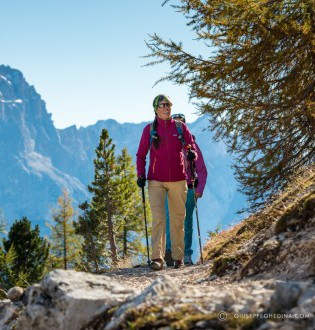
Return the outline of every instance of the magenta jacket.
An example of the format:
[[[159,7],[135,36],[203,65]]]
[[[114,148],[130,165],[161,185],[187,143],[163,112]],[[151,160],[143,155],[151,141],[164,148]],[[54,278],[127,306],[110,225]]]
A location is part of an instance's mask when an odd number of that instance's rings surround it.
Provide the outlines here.
[[[206,166],[204,162],[203,156],[199,147],[195,141],[195,143],[196,147],[198,156],[196,161],[195,162],[196,171],[198,179],[198,184],[196,188],[196,192],[203,194],[203,191],[206,183],[207,175],[207,171]],[[190,162],[186,160],[186,165],[187,181],[188,187],[191,183],[191,171]]]
[[[137,173],[138,177],[145,177],[149,180],[154,180],[162,182],[172,182],[184,180],[187,178],[185,168],[185,158],[183,154],[183,147],[182,142],[179,137],[175,122],[173,119],[164,121],[158,117],[158,123],[157,132],[160,138],[159,148],[157,150],[152,143],[150,148],[150,123],[145,127],[143,131],[138,150],[136,155],[137,159]],[[185,124],[183,124],[182,126],[184,141],[185,139],[185,146],[191,144],[191,150],[196,153],[196,148],[193,137]],[[148,173],[147,177],[145,171],[146,163],[146,157],[149,150],[150,150],[150,160]]]

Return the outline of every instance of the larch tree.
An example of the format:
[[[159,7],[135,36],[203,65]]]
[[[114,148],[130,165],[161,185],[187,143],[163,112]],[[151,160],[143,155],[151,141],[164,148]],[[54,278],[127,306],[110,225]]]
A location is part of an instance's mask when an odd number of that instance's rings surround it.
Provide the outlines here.
[[[0,299],[3,299],[7,298],[7,291],[11,288],[15,286],[19,286],[23,287],[27,286],[28,283],[25,282],[25,276],[23,272],[16,273],[13,269],[14,267],[14,261],[16,257],[16,254],[12,245],[7,253],[0,244]]]
[[[72,203],[72,199],[67,190],[63,190],[62,195],[58,198],[57,205],[52,211],[53,224],[48,225],[51,231],[50,244],[50,250],[51,260],[54,268],[72,269],[75,268],[79,261],[79,257],[81,249],[82,239],[80,236],[75,233],[75,229],[73,224],[75,213]]]
[[[179,13],[185,16],[188,24],[196,35],[196,41],[205,45],[205,54],[193,54],[186,51],[181,42],[166,40],[155,34],[147,42],[150,52],[147,57],[152,60],[147,65],[153,65],[165,62],[170,64],[170,71],[160,80],[169,80],[177,84],[188,86],[190,96],[196,103],[201,114],[210,114],[210,128],[215,131],[215,139],[224,139],[235,158],[235,173],[253,208],[257,207],[269,196],[286,185],[289,177],[298,170],[314,162],[315,154],[315,6],[314,0],[176,0],[170,1]]]
[[[0,299],[5,299],[6,297],[7,290],[14,286],[20,285],[25,286],[24,278],[23,274],[18,273],[14,273],[12,269],[14,266],[14,260],[16,256],[13,245],[10,248],[7,252],[3,249],[3,247],[0,243]],[[6,234],[6,224],[3,212],[4,211],[0,210],[0,237]],[[1,243],[2,243],[3,239],[1,239]]]
[[[2,210],[0,208],[0,236],[6,233],[5,227],[6,229],[6,223],[4,215]]]

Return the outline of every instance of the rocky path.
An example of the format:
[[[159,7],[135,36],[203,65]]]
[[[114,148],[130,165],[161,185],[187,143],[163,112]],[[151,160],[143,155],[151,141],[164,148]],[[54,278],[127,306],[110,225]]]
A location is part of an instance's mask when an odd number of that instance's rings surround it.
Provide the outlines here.
[[[159,272],[152,271],[147,267],[117,269],[102,275],[95,275],[81,272],[58,270],[51,271],[40,283],[28,288],[25,293],[22,301],[3,300],[0,304],[0,330],[45,330],[49,329],[60,330],[98,330],[141,329],[215,329],[219,330],[246,329],[273,330],[303,329],[311,330],[315,329],[315,284],[311,281],[277,281],[273,278],[259,280],[251,278],[240,281],[233,281],[232,277],[214,278],[209,275],[210,262],[203,265],[196,265],[179,269],[167,268]]]
[[[157,319],[177,315],[178,322],[184,322],[183,329],[232,329],[237,328],[242,329],[248,327],[252,329],[266,330],[277,329],[285,330],[290,329],[315,329],[315,284],[311,281],[278,281],[273,276],[259,277],[252,277],[237,281],[235,276],[226,276],[220,279],[210,275],[211,262],[207,261],[204,265],[185,266],[180,269],[165,268],[161,271],[153,271],[146,267],[118,269],[105,274],[120,283],[136,291],[138,295],[134,302],[129,305],[130,309],[156,308],[157,305],[162,310],[153,323],[155,327],[158,323]],[[124,323],[123,318],[117,317],[105,329],[115,329]],[[181,323],[174,322],[172,326],[181,329]],[[199,318],[198,322],[193,323],[190,318]],[[140,318],[146,319],[146,313],[142,313]],[[190,307],[187,312],[187,303]],[[122,314],[125,309],[119,310]],[[151,300],[152,295],[156,298]]]
[[[210,262],[205,262],[203,265],[199,264],[191,266],[184,266],[179,269],[174,269],[171,267],[166,267],[160,271],[154,271],[145,266],[130,268],[124,268],[116,269],[105,274],[113,278],[122,284],[132,288],[138,292],[142,291],[155,281],[158,278],[165,275],[171,277],[178,284],[185,287],[195,286],[193,287],[202,287],[209,286],[209,281],[213,279],[210,276],[209,270]],[[223,280],[212,281],[214,286],[219,286],[231,280],[227,278]]]

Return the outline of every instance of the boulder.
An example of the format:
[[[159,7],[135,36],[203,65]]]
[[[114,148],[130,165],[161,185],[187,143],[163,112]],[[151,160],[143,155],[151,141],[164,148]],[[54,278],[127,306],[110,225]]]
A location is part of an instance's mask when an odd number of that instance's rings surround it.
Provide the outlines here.
[[[97,315],[105,312],[122,303],[129,297],[135,294],[134,290],[123,286],[119,284],[114,280],[104,275],[94,275],[82,272],[59,270],[54,270],[47,275],[39,284],[31,287],[27,294],[26,300],[27,304],[24,310],[18,320],[16,327],[17,330],[44,330],[48,329],[61,330],[74,330],[81,329],[93,319]]]

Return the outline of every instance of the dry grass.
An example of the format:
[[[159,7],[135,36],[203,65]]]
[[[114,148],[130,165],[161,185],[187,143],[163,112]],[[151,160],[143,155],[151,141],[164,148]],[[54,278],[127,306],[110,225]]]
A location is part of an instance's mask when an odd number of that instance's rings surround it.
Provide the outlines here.
[[[297,209],[301,212],[307,212],[308,216],[315,213],[314,201],[315,183],[315,164],[302,171],[304,172],[295,176],[285,190],[280,193],[274,198],[272,203],[266,205],[263,209],[256,213],[251,215],[239,223],[231,227],[216,234],[212,233],[211,238],[206,244],[203,251],[204,259],[214,260],[214,271],[216,267],[220,273],[228,264],[227,261],[231,260],[235,261],[234,256],[238,254],[239,261],[242,262],[247,260],[242,254],[235,253],[241,250],[245,243],[263,230],[269,228],[272,224],[276,224],[281,219],[291,211]]]

